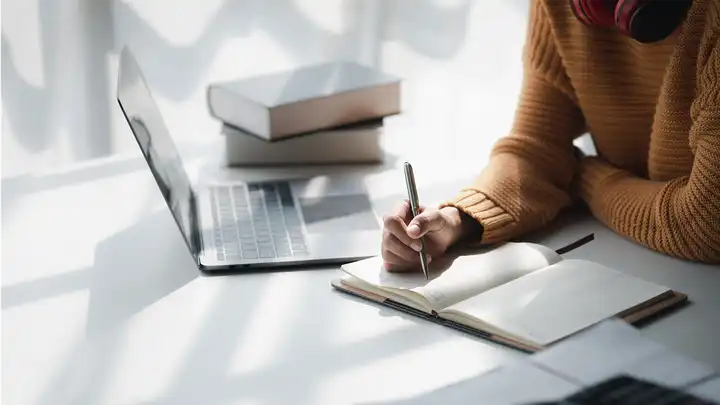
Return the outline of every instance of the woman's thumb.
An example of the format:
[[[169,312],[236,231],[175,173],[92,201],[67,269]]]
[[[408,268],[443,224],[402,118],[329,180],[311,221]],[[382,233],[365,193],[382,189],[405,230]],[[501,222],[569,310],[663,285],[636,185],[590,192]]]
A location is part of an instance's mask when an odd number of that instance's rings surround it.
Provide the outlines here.
[[[427,232],[441,230],[445,224],[445,220],[438,210],[427,210],[412,219],[407,228],[407,235],[413,238],[418,238],[424,236]]]

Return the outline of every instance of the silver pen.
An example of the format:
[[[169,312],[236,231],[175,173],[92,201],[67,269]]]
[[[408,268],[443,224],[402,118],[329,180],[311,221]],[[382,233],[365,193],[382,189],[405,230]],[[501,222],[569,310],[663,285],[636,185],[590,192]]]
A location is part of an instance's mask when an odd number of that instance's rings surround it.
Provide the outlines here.
[[[419,213],[419,199],[412,167],[409,162],[404,162],[404,171],[409,201],[413,217],[416,217]],[[420,259],[423,272],[427,280],[429,280],[429,276],[427,258],[425,251],[424,237],[420,237],[421,246],[420,255]]]

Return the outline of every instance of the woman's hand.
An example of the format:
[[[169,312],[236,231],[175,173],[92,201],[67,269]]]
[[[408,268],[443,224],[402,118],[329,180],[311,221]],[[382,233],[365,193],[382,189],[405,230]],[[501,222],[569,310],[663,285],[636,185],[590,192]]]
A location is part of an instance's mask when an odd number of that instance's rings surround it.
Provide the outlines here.
[[[442,255],[445,251],[462,237],[465,229],[459,210],[453,207],[445,207],[441,209],[420,207],[419,215],[413,218],[411,209],[408,201],[404,201],[392,214],[384,217],[384,225],[381,251],[385,266],[388,271],[401,271],[420,268],[420,258],[419,253],[421,248],[420,237],[424,237],[426,255],[429,263],[435,257]]]

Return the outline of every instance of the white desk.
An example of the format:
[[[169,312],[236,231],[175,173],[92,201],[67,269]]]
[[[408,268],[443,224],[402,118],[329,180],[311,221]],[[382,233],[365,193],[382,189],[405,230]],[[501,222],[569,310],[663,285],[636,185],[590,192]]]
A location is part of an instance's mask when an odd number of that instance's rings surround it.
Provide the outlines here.
[[[9,46],[3,46],[3,160],[3,401],[8,404],[338,404],[403,399],[476,375],[521,354],[333,292],[328,283],[337,270],[328,268],[286,272],[207,277],[198,273],[113,100],[116,49],[125,43],[134,48],[176,138],[184,144],[188,159],[203,155],[218,125],[207,117],[202,92],[207,81],[341,55],[383,66],[409,79],[403,97],[407,113],[388,122],[390,162],[369,178],[378,211],[385,212],[402,196],[403,184],[399,171],[389,171],[406,158],[414,162],[424,203],[449,196],[478,170],[492,141],[508,129],[518,83],[525,5],[506,1],[480,7],[479,2],[341,2],[317,15],[318,1],[278,2],[256,9],[243,2],[202,2],[208,9],[164,8],[165,2],[111,1],[112,14],[94,2],[86,2],[78,21],[62,24],[74,11],[58,14],[44,2],[14,15],[2,29]],[[597,241],[571,255],[589,258],[686,292],[695,304],[646,328],[646,334],[688,355],[720,367],[720,353],[715,342],[720,326],[720,271],[669,259],[616,237],[593,221],[580,218],[541,239],[554,247],[594,231]],[[42,30],[22,18],[34,13],[52,15]],[[105,27],[96,17],[114,15],[114,34],[92,35]],[[81,59],[57,57],[69,49]],[[31,84],[47,93],[23,93]],[[93,46],[101,47],[101,60],[93,59]],[[79,48],[71,45],[76,35],[85,38]],[[94,75],[107,70],[109,83]],[[34,26],[41,36],[23,35]],[[84,27],[76,32],[61,27]],[[41,46],[29,46],[34,37]]]
[[[338,271],[330,268],[283,272],[204,277],[196,269],[171,218],[141,161],[130,161],[34,181],[28,180],[5,188],[7,213],[4,226],[3,293],[4,396],[12,403],[263,403],[339,403],[397,399],[431,390],[476,375],[519,353],[332,292],[328,282]],[[690,294],[694,304],[645,328],[647,335],[686,355],[719,366],[720,359],[715,340],[720,314],[720,302],[717,297],[720,274],[715,268],[681,262],[652,253],[612,234],[594,221],[580,217],[538,239],[555,247],[593,231],[597,240],[570,255],[592,259]],[[376,186],[386,179],[402,181],[397,172],[377,176]],[[377,198],[378,209],[383,210],[396,198]],[[454,188],[455,184],[434,187],[440,195]]]

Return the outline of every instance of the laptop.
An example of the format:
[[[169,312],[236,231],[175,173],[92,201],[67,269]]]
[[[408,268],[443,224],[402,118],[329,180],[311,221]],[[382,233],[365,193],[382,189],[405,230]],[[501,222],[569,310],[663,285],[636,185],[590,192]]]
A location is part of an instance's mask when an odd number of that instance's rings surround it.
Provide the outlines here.
[[[192,184],[180,158],[178,150],[154,100],[136,59],[128,48],[123,48],[120,57],[117,90],[117,99],[127,122],[188,247],[200,270],[204,271],[253,269],[331,263],[345,263],[378,255],[380,244],[381,222],[372,205],[364,184],[358,176],[347,175],[310,177],[301,179],[262,181],[225,180],[220,177]]]

